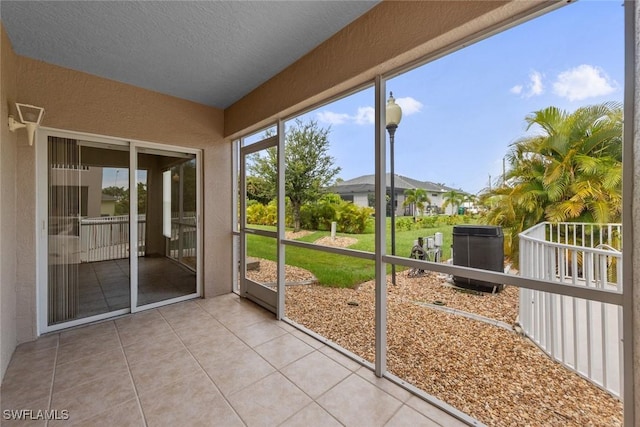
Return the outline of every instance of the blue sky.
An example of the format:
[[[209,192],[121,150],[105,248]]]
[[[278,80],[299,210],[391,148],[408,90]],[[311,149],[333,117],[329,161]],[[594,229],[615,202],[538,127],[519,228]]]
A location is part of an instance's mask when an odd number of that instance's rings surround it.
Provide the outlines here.
[[[474,194],[487,187],[490,174],[494,181],[502,172],[502,161],[510,144],[527,134],[525,118],[529,113],[552,105],[570,111],[580,106],[609,101],[622,101],[624,78],[623,9],[621,1],[612,0],[594,1],[583,0],[566,6],[452,53],[387,81],[387,86],[403,109],[403,117],[395,136],[395,173],[413,178],[442,183]],[[342,169],[340,176],[345,180],[374,172],[373,87],[304,114],[301,118],[317,120],[320,126],[330,126],[331,154]]]

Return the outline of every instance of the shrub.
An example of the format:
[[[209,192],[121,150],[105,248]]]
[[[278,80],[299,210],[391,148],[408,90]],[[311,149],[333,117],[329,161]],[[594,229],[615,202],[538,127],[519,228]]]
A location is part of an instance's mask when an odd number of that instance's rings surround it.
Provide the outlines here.
[[[303,205],[300,210],[300,224],[303,229],[329,231],[333,221],[337,222],[337,231],[346,233],[359,234],[365,231],[370,217],[373,212],[373,208],[356,206],[352,203],[343,200],[336,194],[327,194],[316,202]],[[277,224],[277,200],[272,200],[267,206],[256,202],[247,207],[247,222],[251,224],[273,226]],[[290,205],[287,200],[285,211],[285,222],[288,227],[293,225],[292,213]]]
[[[420,229],[427,228],[434,228],[437,224],[438,220],[438,216],[422,216],[424,217],[420,217],[416,218],[416,228]]]
[[[412,230],[418,228],[413,226],[417,226],[416,222],[415,225],[412,217],[401,217],[396,219],[395,224],[397,232],[398,231],[407,231]]]
[[[248,224],[261,225],[268,225],[273,226],[277,224],[277,201],[273,200],[267,206],[257,202],[253,203],[246,208],[247,222]]]
[[[267,207],[260,203],[254,203],[247,207],[246,212],[247,222],[248,224],[263,225],[271,225],[265,223],[266,219],[266,215]]]
[[[301,227],[310,230],[330,230],[331,226],[331,222],[337,220],[337,213],[335,207],[332,205],[327,203],[319,202],[320,203],[306,204],[301,207],[300,213]]]
[[[337,226],[338,231],[346,233],[359,234],[363,233],[367,225],[367,222],[373,210],[372,208],[355,206],[352,202],[344,202],[339,205]]]

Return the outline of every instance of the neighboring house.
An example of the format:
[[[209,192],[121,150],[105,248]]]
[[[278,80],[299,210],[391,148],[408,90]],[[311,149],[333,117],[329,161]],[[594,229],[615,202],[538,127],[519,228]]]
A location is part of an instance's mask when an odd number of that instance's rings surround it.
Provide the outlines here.
[[[101,216],[115,216],[115,209],[117,200],[115,196],[107,195],[109,194],[102,194],[101,209]]]
[[[396,216],[411,216],[415,214],[413,206],[403,206],[405,199],[405,190],[420,188],[426,190],[430,203],[425,205],[425,213],[440,213],[445,200],[443,196],[447,192],[453,190],[466,195],[467,193],[460,189],[455,189],[441,184],[437,184],[429,181],[421,181],[411,178],[395,174],[394,187],[396,211]],[[373,206],[375,199],[375,175],[371,174],[362,176],[337,183],[332,191],[340,195],[342,199],[350,201],[359,206]],[[391,195],[391,176],[388,172],[386,175],[387,194]],[[387,216],[391,213],[387,211]],[[451,210],[447,207],[447,211]]]

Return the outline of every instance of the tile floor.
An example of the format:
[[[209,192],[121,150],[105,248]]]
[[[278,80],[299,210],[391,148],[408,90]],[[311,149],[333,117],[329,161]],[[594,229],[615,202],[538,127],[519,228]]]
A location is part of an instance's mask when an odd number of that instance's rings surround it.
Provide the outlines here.
[[[284,322],[276,321],[272,315],[254,304],[232,294],[214,298],[193,300],[43,337],[34,342],[21,345],[16,350],[1,386],[2,425],[161,426],[387,426],[460,426],[464,424],[387,380],[378,378],[368,369]],[[7,409],[32,409],[34,418],[39,409],[58,410],[59,418],[68,413],[68,420],[17,422],[4,420]]]
[[[79,309],[77,319],[130,307],[130,293],[129,260],[123,259],[113,260],[83,263],[77,264],[78,294],[78,303]],[[143,305],[194,293],[196,292],[196,274],[172,260],[164,257],[138,257],[138,304]]]

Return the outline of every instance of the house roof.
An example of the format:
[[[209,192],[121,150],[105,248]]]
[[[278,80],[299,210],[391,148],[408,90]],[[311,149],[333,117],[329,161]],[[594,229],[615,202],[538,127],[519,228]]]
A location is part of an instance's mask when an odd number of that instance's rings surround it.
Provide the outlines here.
[[[31,1],[2,1],[0,18],[17,54],[68,68],[219,108],[226,108],[306,54],[377,4],[380,0],[336,1]]]
[[[402,192],[408,189],[422,188],[429,192],[445,192],[453,190],[466,194],[463,190],[450,187],[428,181],[421,181],[394,173],[395,179],[394,186],[397,192]],[[365,175],[337,183],[334,188],[334,191],[339,194],[364,193],[373,192],[375,188],[375,175]],[[391,173],[386,173],[386,186],[390,187]]]

